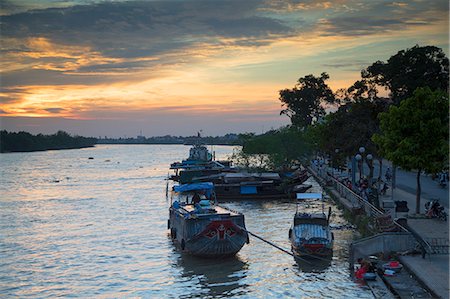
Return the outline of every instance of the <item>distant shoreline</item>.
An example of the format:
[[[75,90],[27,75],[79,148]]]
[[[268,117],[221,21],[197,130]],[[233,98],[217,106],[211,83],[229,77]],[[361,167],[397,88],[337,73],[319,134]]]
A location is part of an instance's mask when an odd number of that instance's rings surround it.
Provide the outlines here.
[[[57,148],[39,149],[22,150],[10,151],[1,151],[0,154],[7,153],[23,153],[36,152],[40,152],[58,150],[71,150],[76,149],[91,148],[96,146],[94,145],[89,145],[91,146],[73,147],[63,147]]]
[[[0,137],[0,153],[23,152],[29,152],[53,150],[74,149],[79,149],[93,147],[98,144],[145,144],[166,145],[170,144],[191,145],[200,143],[207,145],[237,146],[241,145],[242,141],[237,134],[228,134],[224,136],[212,137],[188,136],[190,137],[172,136],[168,135],[164,136],[154,137],[137,136],[137,138],[99,138],[76,136],[72,136],[63,131],[59,131],[55,134],[49,135],[37,134],[39,135],[33,135],[27,132],[8,132],[2,129]]]
[[[5,129],[0,132],[0,153],[25,152],[31,152],[52,150],[73,149],[78,149],[92,147],[97,143],[97,139],[90,137],[72,136],[63,131],[59,131],[55,134],[51,135],[42,135],[44,134],[33,135],[27,132],[7,132]]]
[[[116,142],[97,142],[97,145],[106,145],[110,144],[114,145],[115,144],[140,145],[193,145],[196,143],[191,143],[171,142],[130,142],[118,141]],[[231,146],[238,146],[242,144],[232,143],[206,143],[202,142],[202,144],[209,145]]]

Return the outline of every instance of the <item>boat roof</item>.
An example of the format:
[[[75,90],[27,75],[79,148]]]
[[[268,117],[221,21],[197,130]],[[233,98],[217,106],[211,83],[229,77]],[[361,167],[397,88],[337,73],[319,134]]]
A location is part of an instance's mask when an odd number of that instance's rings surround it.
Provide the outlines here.
[[[299,224],[310,225],[315,225],[328,226],[328,220],[325,214],[323,213],[296,213],[294,217],[294,226],[301,225]]]
[[[226,173],[225,176],[227,178],[247,178],[252,177],[268,179],[280,179],[280,175],[277,173]]]
[[[223,206],[213,205],[208,207],[202,212],[195,212],[195,207],[192,205],[185,205],[179,208],[181,213],[193,213],[197,216],[203,217],[216,216],[224,216],[228,215],[232,216],[241,215],[241,213],[222,207]],[[214,210],[213,211],[212,213],[209,209],[210,209]]]
[[[186,192],[190,191],[207,190],[213,190],[214,188],[214,184],[211,182],[203,182],[199,183],[194,183],[179,185],[175,185],[174,187],[174,191],[177,192]]]
[[[305,213],[299,212],[301,213],[296,213],[295,216],[297,218],[311,219],[315,219],[319,218],[326,219],[326,217],[325,213]]]
[[[216,168],[221,169],[226,167],[218,161],[210,161],[190,160],[184,160],[181,162],[175,162],[170,165],[170,169],[190,169],[205,168],[209,167],[212,168]]]
[[[329,239],[330,237],[329,230],[325,227],[321,225],[317,224],[299,224],[294,227],[294,232],[295,238],[297,243],[298,242],[302,239],[309,240],[314,238],[315,239],[319,238],[320,239]]]
[[[322,199],[322,193],[297,193],[297,199]]]

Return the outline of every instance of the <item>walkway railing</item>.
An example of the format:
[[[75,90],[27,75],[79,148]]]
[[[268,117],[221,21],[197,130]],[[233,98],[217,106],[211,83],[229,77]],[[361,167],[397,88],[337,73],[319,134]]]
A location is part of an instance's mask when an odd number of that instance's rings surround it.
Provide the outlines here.
[[[351,202],[354,208],[361,208],[365,211],[366,215],[375,219],[392,219],[389,221],[400,230],[408,233],[408,230],[393,219],[389,218],[391,217],[383,211],[372,204],[368,201],[363,198],[344,184],[334,177],[327,172],[327,167],[322,167],[312,164],[311,163],[310,169],[314,171],[316,175],[328,184],[331,184],[336,191],[344,198]]]
[[[424,238],[424,241],[428,243],[431,248],[432,253],[437,254],[449,254],[449,239],[443,238]]]

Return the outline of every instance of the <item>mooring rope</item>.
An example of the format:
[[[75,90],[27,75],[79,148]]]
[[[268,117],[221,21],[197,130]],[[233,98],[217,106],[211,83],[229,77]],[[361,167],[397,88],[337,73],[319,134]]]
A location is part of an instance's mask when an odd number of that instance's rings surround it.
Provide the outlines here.
[[[312,263],[298,256],[297,256],[283,248],[261,237],[249,231],[244,228],[240,228],[245,231],[249,234],[266,243],[272,246],[289,255],[297,259],[299,259],[311,265]]]

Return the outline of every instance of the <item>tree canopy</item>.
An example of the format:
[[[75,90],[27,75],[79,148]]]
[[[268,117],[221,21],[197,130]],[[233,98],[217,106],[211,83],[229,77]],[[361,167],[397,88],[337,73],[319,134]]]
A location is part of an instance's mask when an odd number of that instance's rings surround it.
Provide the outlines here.
[[[320,77],[316,77],[312,75],[308,75],[299,79],[297,85],[292,89],[284,89],[279,92],[280,97],[279,99],[282,103],[282,107],[286,108],[279,113],[284,114],[291,118],[291,124],[299,128],[303,128],[322,118],[326,113],[323,104],[331,104],[335,103],[335,97],[332,91],[325,82],[330,76],[326,73],[322,73]]]
[[[97,142],[97,138],[91,138],[76,136],[72,137],[67,133],[63,131],[59,131],[55,134],[49,135],[37,134],[39,135],[33,135],[27,132],[8,132],[5,130],[0,131],[0,152],[25,152],[60,149],[70,149],[88,147],[94,146]]]
[[[402,100],[411,96],[418,87],[429,87],[433,90],[440,89],[448,92],[449,72],[449,61],[442,49],[434,46],[427,46],[421,47],[417,45],[409,49],[400,51],[396,54],[390,57],[387,62],[378,61],[360,72],[362,77],[387,88],[390,90],[392,99],[398,104]]]
[[[402,101],[399,106],[392,105],[387,112],[380,114],[380,121],[381,133],[373,135],[373,140],[382,150],[386,158],[407,171],[418,170],[417,185],[417,193],[416,212],[419,213],[420,201],[420,172],[423,170],[429,173],[436,173],[441,171],[448,166],[449,136],[449,100],[448,93],[441,91],[433,91],[427,87],[425,88],[418,88],[411,97]]]
[[[245,163],[240,162],[248,167],[249,161],[252,160],[258,164],[257,167],[267,169],[278,169],[287,168],[303,160],[307,159],[310,149],[309,141],[305,133],[300,131],[298,128],[289,126],[267,132],[264,134],[256,136],[252,134],[243,135],[243,145],[242,152],[234,159],[244,161]]]

